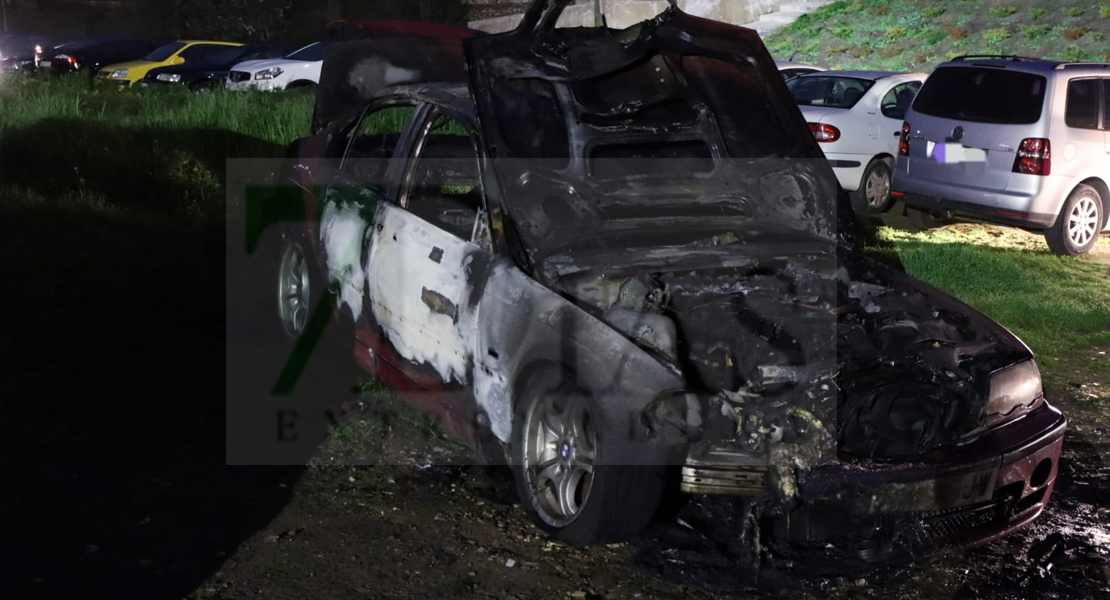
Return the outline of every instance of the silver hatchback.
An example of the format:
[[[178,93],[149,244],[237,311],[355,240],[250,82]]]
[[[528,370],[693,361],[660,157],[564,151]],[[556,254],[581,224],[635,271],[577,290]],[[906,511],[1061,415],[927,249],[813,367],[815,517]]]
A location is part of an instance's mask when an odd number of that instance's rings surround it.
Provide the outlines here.
[[[1057,254],[1076,255],[1088,252],[1096,244],[1100,229],[1110,229],[1110,64],[1064,63],[1016,57],[979,57],[967,56],[940,65],[927,80],[907,112],[902,129],[893,183],[893,194],[911,208],[921,209],[937,216],[985,221],[1043,232],[1050,248]]]

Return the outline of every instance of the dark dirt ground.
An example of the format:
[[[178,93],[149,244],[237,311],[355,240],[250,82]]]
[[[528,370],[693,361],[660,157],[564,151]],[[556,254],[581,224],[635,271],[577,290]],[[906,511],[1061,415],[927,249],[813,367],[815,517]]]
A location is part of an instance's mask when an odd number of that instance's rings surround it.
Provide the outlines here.
[[[429,427],[399,401],[370,392],[354,403],[319,449],[286,506],[272,522],[244,542],[215,575],[196,590],[195,598],[289,597],[642,598],[712,598],[787,595],[791,597],[880,598],[969,598],[996,597],[1093,598],[1110,592],[1110,468],[1104,458],[1110,449],[1110,357],[1100,348],[1075,353],[1048,376],[1048,394],[1071,418],[1061,472],[1049,511],[1027,530],[988,546],[911,565],[837,577],[808,576],[805,563],[757,587],[732,543],[737,533],[733,501],[723,498],[694,499],[673,519],[626,543],[582,549],[551,542],[533,527],[499,475],[466,464],[467,453]],[[1029,555],[1049,554],[1049,559],[1034,561]]]
[[[277,459],[301,458],[308,466],[228,467],[224,451],[250,440],[255,428],[273,436],[273,413],[236,389],[227,367],[242,356],[267,356],[277,348],[226,345],[238,333],[225,329],[223,233],[96,215],[0,206],[0,271],[9,283],[0,299],[5,322],[0,344],[2,412],[0,442],[4,493],[0,496],[0,593],[6,598],[429,598],[710,598],[764,596],[775,591],[756,591],[737,558],[732,506],[727,499],[693,500],[673,519],[624,544],[579,550],[543,539],[497,480],[471,465],[461,449],[393,399],[351,393],[356,376],[327,362],[312,365],[290,402],[307,412],[348,407],[326,443],[315,443],[328,420],[302,426],[297,449]],[[1048,395],[1071,419],[1059,481],[1048,511],[1033,527],[993,545],[917,564],[849,577],[819,577],[800,564],[776,589],[790,597],[885,598],[1093,598],[1110,594],[1110,348],[1083,348],[1045,373]],[[1030,548],[1045,540],[1035,551],[1050,558],[1039,562],[1029,559]],[[240,421],[260,409],[263,421]]]

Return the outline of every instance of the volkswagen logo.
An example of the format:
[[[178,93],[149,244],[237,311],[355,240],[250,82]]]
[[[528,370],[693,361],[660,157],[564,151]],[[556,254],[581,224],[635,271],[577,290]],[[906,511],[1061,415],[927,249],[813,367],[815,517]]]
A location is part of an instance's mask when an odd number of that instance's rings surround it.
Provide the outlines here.
[[[951,135],[953,139],[957,141],[961,140],[964,134],[964,128],[961,126],[956,126],[953,130]]]

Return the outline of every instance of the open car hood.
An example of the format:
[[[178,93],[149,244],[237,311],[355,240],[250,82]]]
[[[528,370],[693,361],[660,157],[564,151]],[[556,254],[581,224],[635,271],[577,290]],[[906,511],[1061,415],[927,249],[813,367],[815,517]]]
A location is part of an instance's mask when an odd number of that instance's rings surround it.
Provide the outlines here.
[[[762,42],[755,31],[688,15],[673,5],[655,18],[622,30],[603,28],[555,28],[556,21],[571,0],[536,0],[514,32],[465,40],[470,89],[501,186],[502,207],[524,240],[526,252],[542,255],[553,250],[572,231],[580,235],[583,225],[605,238],[608,224],[639,215],[657,226],[672,215],[678,223],[694,215],[710,218],[715,214],[792,227],[830,241],[853,228],[836,220],[851,215],[849,207],[839,211],[837,183]]]

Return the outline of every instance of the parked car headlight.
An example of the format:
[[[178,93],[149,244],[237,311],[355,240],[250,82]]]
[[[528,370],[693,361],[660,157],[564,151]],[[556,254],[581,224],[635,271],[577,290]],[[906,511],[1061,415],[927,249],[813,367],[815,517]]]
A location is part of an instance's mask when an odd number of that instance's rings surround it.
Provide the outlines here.
[[[128,69],[118,69],[113,71],[110,77],[113,78],[126,78],[129,72]]]
[[[181,78],[180,74],[170,74],[164,73],[162,74],[158,74],[155,78],[159,81],[175,83],[180,82]]]
[[[255,73],[254,78],[256,80],[266,80],[275,78],[279,76],[284,72],[283,69],[276,67],[266,69]]]

